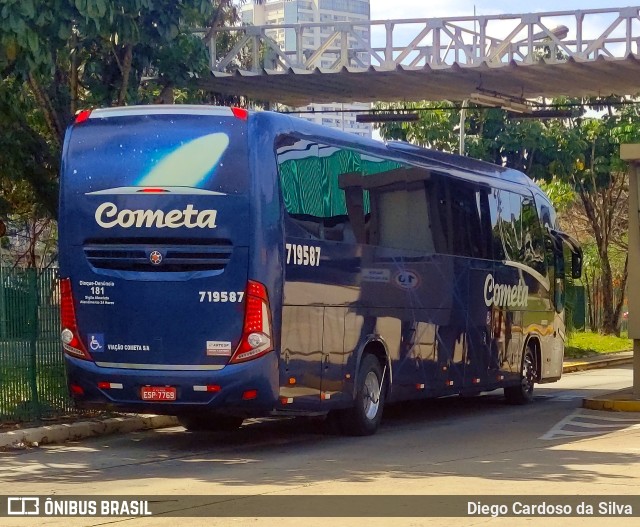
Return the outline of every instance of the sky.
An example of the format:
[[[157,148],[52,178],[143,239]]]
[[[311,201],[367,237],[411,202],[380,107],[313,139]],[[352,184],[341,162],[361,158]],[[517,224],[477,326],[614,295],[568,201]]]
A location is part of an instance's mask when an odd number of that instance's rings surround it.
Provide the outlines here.
[[[426,19],[424,18],[469,17],[484,15],[520,15],[526,13],[547,13],[583,10],[620,8],[632,5],[632,0],[532,0],[525,2],[500,0],[370,0],[371,20]],[[613,14],[586,15],[583,24],[583,37],[587,39],[600,37],[602,33],[617,17]],[[490,36],[498,38],[506,37],[514,28],[517,20],[493,21],[487,29]],[[564,17],[542,20],[551,29],[563,25],[570,27],[569,40],[575,39],[576,19],[574,15]],[[420,29],[410,30],[408,24],[403,24],[394,28],[394,45],[406,45]],[[378,25],[372,28],[372,43],[375,47],[384,46],[384,26]],[[624,24],[621,24],[612,36],[619,37],[625,34]],[[637,20],[634,24],[634,33],[638,33],[638,24]],[[405,43],[404,34],[408,40]],[[518,37],[523,38],[523,34]]]
[[[527,2],[518,2],[503,0],[398,0],[394,1],[384,0],[370,0],[371,14],[371,20],[378,20],[409,18],[434,18],[456,16],[465,16],[480,15],[509,14],[519,14],[531,12],[545,12],[622,7],[633,5],[632,0],[531,0]]]

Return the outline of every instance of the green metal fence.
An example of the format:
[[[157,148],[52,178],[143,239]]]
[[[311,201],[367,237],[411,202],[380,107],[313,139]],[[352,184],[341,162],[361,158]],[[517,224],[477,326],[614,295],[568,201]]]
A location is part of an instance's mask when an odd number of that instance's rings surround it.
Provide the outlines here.
[[[13,421],[33,421],[66,413],[73,410],[73,404],[67,393],[65,381],[63,358],[60,344],[59,293],[56,270],[16,269],[3,268],[0,278],[0,422]]]
[[[586,306],[586,300],[585,289],[583,285],[577,284],[572,281],[568,281],[566,287],[566,301],[565,306],[566,310],[565,323],[568,331],[584,331],[587,325]]]

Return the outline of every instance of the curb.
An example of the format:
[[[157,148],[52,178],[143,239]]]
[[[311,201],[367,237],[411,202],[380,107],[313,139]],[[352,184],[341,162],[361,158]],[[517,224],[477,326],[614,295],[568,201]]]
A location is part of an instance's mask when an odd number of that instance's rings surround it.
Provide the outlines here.
[[[640,400],[634,397],[631,389],[624,389],[622,390],[602,395],[592,398],[586,398],[582,399],[582,407],[586,409],[602,411],[633,412],[640,412]],[[633,353],[622,353],[618,356],[612,356],[605,358],[597,358],[590,361],[572,362],[565,362],[563,366],[563,373],[568,373],[608,367],[608,366],[630,364],[634,363]]]
[[[138,416],[111,418],[102,420],[80,421],[75,423],[61,424],[24,429],[0,433],[0,448],[19,448],[36,447],[42,444],[61,443],[68,441],[116,433],[122,433],[175,426],[179,425],[177,418],[173,416],[142,415]]]
[[[640,412],[640,400],[634,400],[631,395],[625,399],[615,399],[615,394],[611,394],[603,398],[583,399],[582,406],[584,408],[593,410],[627,412]]]
[[[614,357],[589,361],[585,361],[565,362],[563,365],[563,373],[571,373],[575,372],[608,367],[608,366],[629,364],[633,364],[633,356],[624,356],[620,357]]]

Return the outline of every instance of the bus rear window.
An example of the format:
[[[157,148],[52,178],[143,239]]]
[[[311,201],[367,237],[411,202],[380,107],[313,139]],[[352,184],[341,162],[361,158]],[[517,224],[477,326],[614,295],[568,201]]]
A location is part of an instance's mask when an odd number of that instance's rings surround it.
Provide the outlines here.
[[[91,119],[73,128],[68,146],[65,170],[67,177],[76,180],[84,192],[89,192],[137,187],[144,189],[185,188],[228,194],[246,194],[248,186],[246,122],[230,117],[181,114],[147,114],[145,115],[117,116]]]

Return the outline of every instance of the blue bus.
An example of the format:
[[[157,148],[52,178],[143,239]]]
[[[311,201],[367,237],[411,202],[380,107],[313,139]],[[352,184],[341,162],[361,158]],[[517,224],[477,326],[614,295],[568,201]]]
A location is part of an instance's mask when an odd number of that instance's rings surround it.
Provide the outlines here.
[[[67,132],[63,148],[59,223],[62,332],[69,391],[79,407],[176,415],[189,430],[220,430],[238,427],[246,417],[278,415],[332,415],[348,435],[368,435],[377,431],[385,403],[502,389],[509,403],[531,402],[535,383],[553,382],[561,377],[565,334],[565,281],[580,276],[582,253],[576,241],[558,230],[554,209],[543,191],[519,171],[399,142],[382,143],[320,126],[287,115],[234,108],[180,105],[112,108],[80,112]]]

